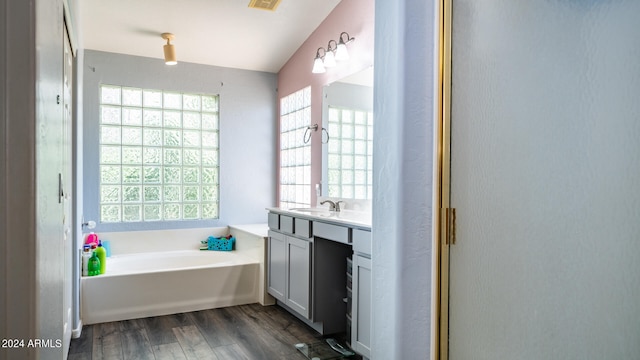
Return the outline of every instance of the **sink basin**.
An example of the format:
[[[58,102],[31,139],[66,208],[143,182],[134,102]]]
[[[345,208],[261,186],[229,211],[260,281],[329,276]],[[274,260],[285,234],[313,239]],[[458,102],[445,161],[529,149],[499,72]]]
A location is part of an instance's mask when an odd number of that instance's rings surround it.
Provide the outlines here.
[[[306,212],[329,212],[329,210],[325,208],[293,208],[289,210],[295,211]]]
[[[313,215],[326,216],[330,216],[335,212],[332,212],[325,208],[294,208],[289,210],[293,211],[304,212],[309,213]]]

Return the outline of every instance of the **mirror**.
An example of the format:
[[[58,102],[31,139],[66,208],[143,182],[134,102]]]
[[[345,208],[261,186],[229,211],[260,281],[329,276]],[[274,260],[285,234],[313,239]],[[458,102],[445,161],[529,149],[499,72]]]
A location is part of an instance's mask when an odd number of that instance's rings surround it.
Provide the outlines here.
[[[372,193],[372,161],[373,139],[373,66],[362,71],[332,83],[323,88],[323,108],[322,112],[323,128],[327,130],[323,135],[322,158],[322,196],[352,199],[371,199]]]

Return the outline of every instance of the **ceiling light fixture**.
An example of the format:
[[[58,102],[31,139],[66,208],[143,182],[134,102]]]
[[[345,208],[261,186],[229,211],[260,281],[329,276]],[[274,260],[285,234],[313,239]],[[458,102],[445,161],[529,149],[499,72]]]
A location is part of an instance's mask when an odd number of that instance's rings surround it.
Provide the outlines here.
[[[266,10],[275,11],[279,4],[280,4],[281,0],[251,0],[248,6],[251,8]]]
[[[336,61],[345,61],[349,59],[349,55],[347,50],[346,45],[354,40],[354,37],[350,37],[348,33],[342,32],[339,37],[339,41],[333,40],[329,40],[326,51],[323,47],[318,48],[311,73],[325,73],[327,68],[333,67],[337,65]]]
[[[167,44],[163,46],[165,63],[167,65],[176,65],[177,63],[175,48],[173,44],[171,44],[171,40],[172,40],[176,37],[172,34],[170,33],[162,33],[161,36],[163,39],[167,40]]]

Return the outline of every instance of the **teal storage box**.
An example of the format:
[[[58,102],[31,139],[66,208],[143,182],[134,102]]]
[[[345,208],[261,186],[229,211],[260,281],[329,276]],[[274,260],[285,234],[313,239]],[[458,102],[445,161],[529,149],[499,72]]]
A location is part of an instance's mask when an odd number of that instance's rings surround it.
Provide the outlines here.
[[[208,250],[219,251],[231,251],[235,249],[235,236],[228,239],[224,237],[222,238],[217,238],[210,235],[207,240],[207,246]]]

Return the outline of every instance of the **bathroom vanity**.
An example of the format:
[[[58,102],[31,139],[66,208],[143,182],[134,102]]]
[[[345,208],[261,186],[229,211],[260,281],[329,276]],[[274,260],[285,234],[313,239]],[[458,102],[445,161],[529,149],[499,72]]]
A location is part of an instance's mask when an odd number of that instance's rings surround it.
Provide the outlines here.
[[[268,222],[269,226],[267,256],[267,290],[283,307],[322,334],[346,332],[351,335],[351,347],[363,356],[370,357],[371,291],[371,213],[348,210],[337,212],[321,208],[308,208],[292,209],[268,208]]]

